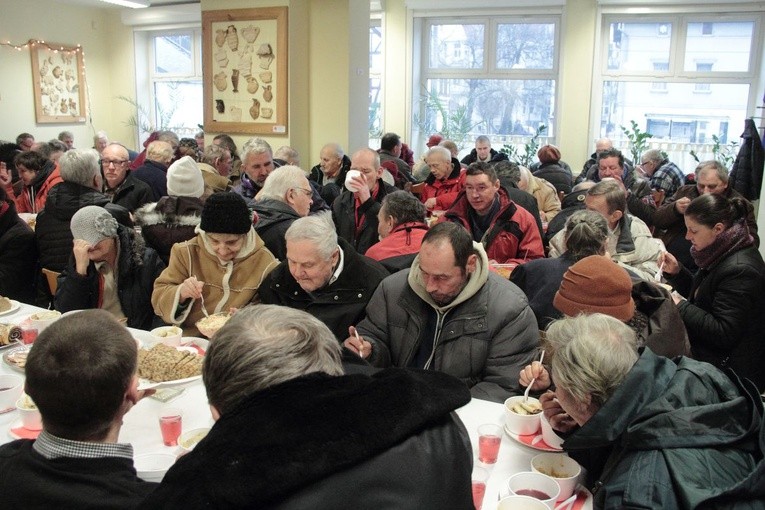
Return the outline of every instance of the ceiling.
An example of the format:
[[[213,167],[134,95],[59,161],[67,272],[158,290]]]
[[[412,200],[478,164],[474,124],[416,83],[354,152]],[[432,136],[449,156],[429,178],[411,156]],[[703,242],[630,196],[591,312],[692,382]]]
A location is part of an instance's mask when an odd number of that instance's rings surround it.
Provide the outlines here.
[[[63,3],[97,8],[112,9],[123,9],[125,8],[116,5],[103,2],[99,0],[58,0],[59,3]],[[199,4],[200,0],[151,0],[150,3],[152,7],[167,5],[188,4]]]

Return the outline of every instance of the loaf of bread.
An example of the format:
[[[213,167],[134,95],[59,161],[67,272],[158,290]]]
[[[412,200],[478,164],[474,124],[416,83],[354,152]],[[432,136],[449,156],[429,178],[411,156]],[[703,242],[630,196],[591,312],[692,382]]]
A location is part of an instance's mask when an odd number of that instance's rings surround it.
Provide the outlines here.
[[[162,382],[188,378],[200,375],[204,357],[159,343],[148,350],[140,349],[138,354],[139,360],[138,365],[139,377],[155,382]]]

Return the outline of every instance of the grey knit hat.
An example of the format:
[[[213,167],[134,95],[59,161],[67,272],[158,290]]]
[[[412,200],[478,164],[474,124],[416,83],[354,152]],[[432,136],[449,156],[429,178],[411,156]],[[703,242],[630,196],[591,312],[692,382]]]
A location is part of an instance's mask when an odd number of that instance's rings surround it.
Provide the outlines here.
[[[75,213],[72,217],[70,225],[70,229],[74,239],[80,239],[84,240],[93,246],[105,239],[117,236],[118,223],[110,213],[102,207],[96,206],[86,206]]]
[[[167,171],[167,191],[169,196],[184,197],[193,197],[197,198],[201,197],[204,192],[204,180],[201,171],[194,160],[189,156],[184,156],[170,165]]]

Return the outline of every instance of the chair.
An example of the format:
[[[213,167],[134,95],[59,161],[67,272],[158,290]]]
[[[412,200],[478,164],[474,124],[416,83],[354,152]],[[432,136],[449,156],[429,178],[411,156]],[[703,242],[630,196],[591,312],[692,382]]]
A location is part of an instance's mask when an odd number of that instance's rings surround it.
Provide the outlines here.
[[[55,296],[57,288],[57,279],[60,273],[42,267],[42,273],[46,278],[51,295]]]

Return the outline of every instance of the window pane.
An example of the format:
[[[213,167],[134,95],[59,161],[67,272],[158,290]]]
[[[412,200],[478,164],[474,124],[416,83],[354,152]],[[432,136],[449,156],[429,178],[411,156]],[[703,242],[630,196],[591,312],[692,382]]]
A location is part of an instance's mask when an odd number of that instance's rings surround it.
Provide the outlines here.
[[[551,23],[539,24],[519,23],[499,24],[497,35],[497,58],[496,67],[503,69],[553,69],[554,44],[555,40],[555,25]]]
[[[174,35],[168,35],[158,36],[154,38],[154,56],[155,64],[154,75],[194,75],[193,48],[193,40],[191,34],[176,34]]]
[[[155,97],[157,129],[172,130],[181,137],[192,137],[198,129],[197,125],[203,123],[203,90],[201,81],[175,81],[171,82],[155,82]]]
[[[479,69],[483,67],[484,42],[484,24],[478,24],[468,25],[464,24],[442,24],[431,26],[429,42],[429,69],[447,69],[451,68],[472,69]]]
[[[369,53],[370,51],[369,67],[370,84],[369,95],[368,130],[370,139],[376,139],[382,136],[381,88],[383,67],[382,52],[383,37],[380,25],[380,20],[371,20],[370,25]]]
[[[739,22],[720,22],[708,23],[696,22],[688,24],[686,43],[686,52],[684,62],[684,71],[738,72],[745,72],[749,71],[750,52],[752,44],[754,23],[750,21],[741,21]],[[710,65],[711,69],[699,69],[699,62]]]
[[[466,140],[473,140],[478,134],[499,135],[532,135],[540,123],[548,126],[547,136],[552,136],[552,120],[555,91],[555,80],[490,80],[468,79],[433,79],[426,82],[429,95],[424,124],[420,127],[427,133],[439,132],[459,145]]]
[[[653,63],[657,61],[664,61],[669,62],[672,24],[668,22],[630,23],[610,23],[609,32],[608,69],[615,71],[648,71],[653,70]]]

